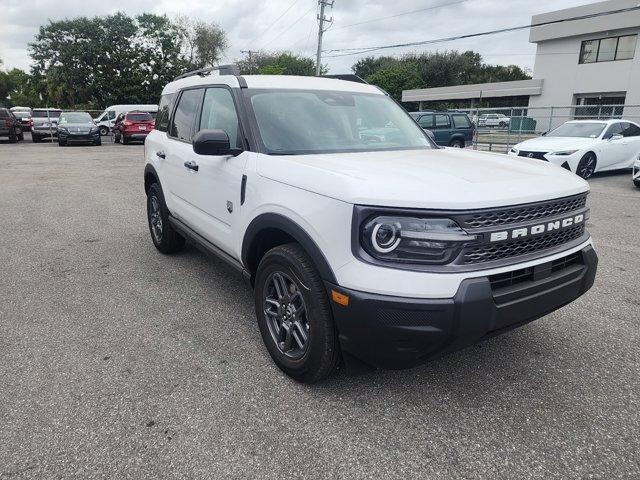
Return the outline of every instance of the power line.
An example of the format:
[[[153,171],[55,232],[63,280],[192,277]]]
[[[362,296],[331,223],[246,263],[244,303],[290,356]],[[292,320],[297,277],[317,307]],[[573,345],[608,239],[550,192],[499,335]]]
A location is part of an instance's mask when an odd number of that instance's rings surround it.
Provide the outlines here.
[[[259,39],[260,38],[278,22],[287,12],[297,4],[299,0],[294,0],[276,20],[275,20],[261,33],[251,41],[252,43]]]
[[[388,19],[395,18],[406,15],[423,12],[424,11],[434,10],[439,8],[451,6],[467,2],[468,0],[460,0],[452,2],[438,5],[405,12],[393,15],[382,17],[375,18],[351,24],[341,26],[337,26],[332,29],[338,30],[375,22]]]
[[[330,55],[325,58],[331,58],[369,53],[380,50],[413,46],[417,46],[448,42],[452,41],[509,32],[542,26],[572,21],[594,18],[612,14],[633,12],[640,9],[640,4],[638,6],[579,16],[568,18],[537,23],[482,32],[423,41],[405,43],[403,44],[387,45],[372,47],[349,48],[324,50],[324,52],[349,52],[334,55]]]
[[[314,4],[311,8],[306,11],[299,17],[293,22],[284,30],[282,31],[275,37],[264,45],[262,48],[265,48],[279,38],[285,33],[288,31],[295,25],[310,12],[317,7]]]

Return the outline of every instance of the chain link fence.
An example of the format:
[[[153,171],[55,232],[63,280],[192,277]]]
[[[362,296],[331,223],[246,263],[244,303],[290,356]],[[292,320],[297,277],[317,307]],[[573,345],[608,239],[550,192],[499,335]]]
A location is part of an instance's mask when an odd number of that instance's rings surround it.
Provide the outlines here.
[[[640,124],[640,105],[617,105],[580,105],[537,107],[510,107],[490,108],[458,109],[454,111],[467,113],[469,117],[476,126],[476,131],[473,144],[473,149],[505,153],[514,145],[528,139],[537,137],[571,120],[581,120],[596,119],[600,120],[615,119],[623,119],[635,122]]]

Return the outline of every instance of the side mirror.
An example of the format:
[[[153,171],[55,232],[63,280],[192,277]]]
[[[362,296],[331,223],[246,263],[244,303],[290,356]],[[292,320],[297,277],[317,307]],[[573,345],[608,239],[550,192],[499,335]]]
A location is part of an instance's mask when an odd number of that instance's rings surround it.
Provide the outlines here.
[[[201,130],[193,137],[193,149],[196,154],[201,155],[223,156],[224,155],[238,155],[242,151],[235,148],[231,148],[229,138],[226,132],[222,130]]]
[[[616,141],[624,138],[624,136],[620,134],[615,134],[608,138],[609,141]]]

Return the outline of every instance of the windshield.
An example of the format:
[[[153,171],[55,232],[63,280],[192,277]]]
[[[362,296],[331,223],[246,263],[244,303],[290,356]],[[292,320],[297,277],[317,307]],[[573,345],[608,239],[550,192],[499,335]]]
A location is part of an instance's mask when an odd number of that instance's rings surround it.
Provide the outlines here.
[[[594,138],[599,137],[606,125],[606,124],[598,122],[582,122],[580,123],[566,123],[551,131],[545,136],[550,137],[571,137]]]
[[[422,130],[402,108],[385,95],[348,92],[291,90],[255,90],[251,93],[251,102],[263,143],[268,153],[283,154],[299,154],[433,148]]]
[[[47,113],[47,110],[35,110],[37,111],[33,111],[32,117],[37,118],[55,117],[54,118],[59,116],[61,112],[60,110],[49,110]]]
[[[59,120],[59,124],[74,123],[92,123],[92,119],[89,113],[83,112],[67,112],[61,114]]]
[[[153,120],[153,117],[148,113],[131,113],[127,114],[127,116],[128,121],[139,122],[145,122]]]

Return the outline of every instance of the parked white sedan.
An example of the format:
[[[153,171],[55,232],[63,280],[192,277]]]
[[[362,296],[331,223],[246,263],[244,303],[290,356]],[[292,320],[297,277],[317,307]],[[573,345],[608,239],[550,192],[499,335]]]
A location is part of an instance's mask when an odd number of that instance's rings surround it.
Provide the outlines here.
[[[509,154],[548,161],[567,169],[586,179],[592,176],[594,172],[632,168],[640,153],[640,126],[636,123],[624,120],[577,120],[567,122],[543,136],[521,142],[510,149]]]

